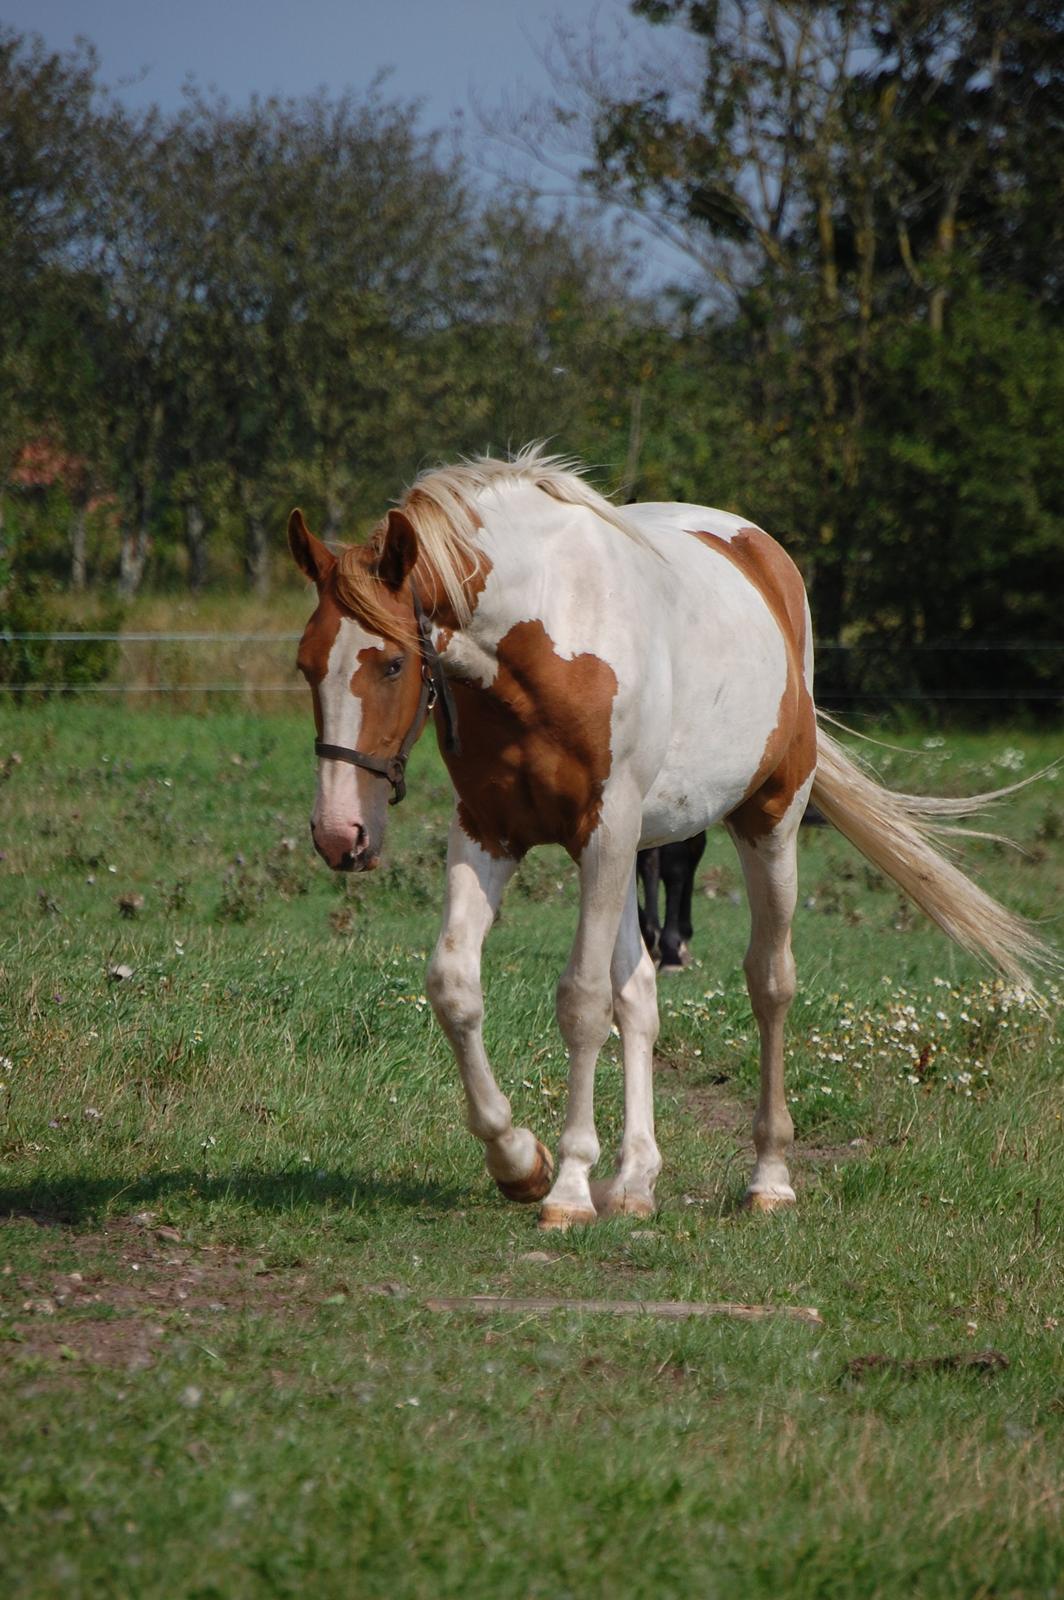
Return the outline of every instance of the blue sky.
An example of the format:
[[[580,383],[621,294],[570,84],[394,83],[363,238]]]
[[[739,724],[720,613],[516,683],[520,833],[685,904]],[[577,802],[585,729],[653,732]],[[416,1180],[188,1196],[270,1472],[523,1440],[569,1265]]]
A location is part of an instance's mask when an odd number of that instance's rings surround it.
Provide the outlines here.
[[[628,14],[625,0],[459,0],[0,0],[0,20],[22,32],[38,31],[52,48],[67,48],[80,33],[93,41],[100,53],[103,78],[114,85],[124,80],[123,96],[136,103],[157,102],[168,109],[179,104],[182,83],[189,74],[240,102],[254,92],[304,94],[323,85],[334,91],[364,88],[382,68],[392,68],[389,89],[396,98],[425,100],[425,126],[441,126],[469,105],[471,90],[490,101],[523,90],[543,90],[548,80],[536,52],[549,37],[552,19],[562,14],[569,25],[597,17],[603,30]]]
[[[487,108],[521,103],[550,91],[550,78],[542,57],[558,19],[575,32],[610,40],[623,28],[634,40],[660,46],[661,32],[631,18],[627,0],[0,0],[0,23],[21,32],[40,34],[51,49],[68,50],[80,34],[93,42],[99,54],[101,79],[131,104],[177,109],[189,77],[240,104],[254,93],[302,95],[319,91],[364,90],[382,70],[389,72],[382,91],[387,99],[421,102],[423,129],[461,129],[462,146],[487,184],[501,171],[527,178],[557,196],[573,192],[570,185],[482,135],[474,101]],[[667,248],[632,233],[630,237],[640,276],[649,284],[686,275],[690,265]]]

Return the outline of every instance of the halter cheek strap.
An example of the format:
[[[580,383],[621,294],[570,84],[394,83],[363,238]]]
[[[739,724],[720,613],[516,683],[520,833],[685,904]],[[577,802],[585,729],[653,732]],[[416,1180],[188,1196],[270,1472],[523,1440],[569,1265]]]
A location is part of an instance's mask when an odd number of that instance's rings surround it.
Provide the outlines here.
[[[389,757],[376,757],[353,749],[315,740],[315,754],[322,758],[341,761],[360,767],[388,781],[394,791],[388,804],[397,805],[406,794],[405,769],[409,755],[427,717],[439,701],[442,708],[445,728],[444,747],[450,753],[458,753],[460,749],[453,695],[445,674],[440,656],[432,643],[430,622],[422,606],[416,586],[411,578],[410,585],[418,631],[422,681],[418,704],[414,717],[396,753]]]

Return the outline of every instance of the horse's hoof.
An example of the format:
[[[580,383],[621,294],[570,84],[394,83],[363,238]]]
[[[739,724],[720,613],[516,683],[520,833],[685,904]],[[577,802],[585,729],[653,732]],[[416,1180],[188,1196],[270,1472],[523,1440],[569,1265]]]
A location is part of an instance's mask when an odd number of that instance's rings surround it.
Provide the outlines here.
[[[543,1199],[550,1189],[553,1177],[554,1163],[551,1154],[541,1142],[536,1139],[536,1158],[531,1172],[525,1177],[509,1180],[495,1179],[500,1192],[508,1199],[518,1204],[533,1204]]]
[[[764,1214],[792,1206],[797,1202],[794,1191],[788,1187],[781,1186],[770,1190],[749,1190],[744,1197],[744,1209],[752,1213]]]
[[[598,1215],[593,1207],[572,1207],[555,1203],[542,1205],[538,1220],[539,1229],[545,1231],[565,1231],[573,1227],[588,1225],[596,1221]]]
[[[615,1179],[591,1184],[592,1197],[598,1217],[614,1217],[625,1216],[645,1219],[655,1214],[656,1206],[653,1195],[646,1190],[626,1189],[617,1185]]]
[[[656,1206],[652,1197],[645,1195],[625,1193],[609,1199],[603,1208],[599,1209],[598,1216],[611,1217],[628,1217],[644,1219],[655,1216]]]
[[[667,960],[663,955],[659,962],[659,975],[674,975],[683,971],[691,965],[692,959],[687,943],[682,943],[678,948],[674,957],[670,956]]]

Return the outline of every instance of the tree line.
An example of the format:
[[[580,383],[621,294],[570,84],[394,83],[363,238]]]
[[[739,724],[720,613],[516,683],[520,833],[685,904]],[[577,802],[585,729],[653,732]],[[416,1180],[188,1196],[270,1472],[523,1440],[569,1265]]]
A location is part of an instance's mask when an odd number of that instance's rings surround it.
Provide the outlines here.
[[[462,162],[379,86],[361,95],[253,99],[242,107],[193,89],[178,112],[133,111],[104,90],[90,45],[63,55],[11,32],[0,35],[0,534],[7,609],[33,589],[94,587],[130,598],[143,586],[268,585],[285,510],[298,499],[326,537],[357,537],[424,462],[543,437],[597,465],[621,498],[688,499],[738,508],[783,538],[807,576],[829,689],[1008,694],[1033,699],[1059,689],[1056,616],[1064,575],[1064,16],[1048,0],[815,4],[733,0],[633,0],[649,46],[640,60],[600,51],[564,31],[553,42],[555,97],[492,129],[566,173],[585,199],[555,213],[518,188],[486,195]],[[630,232],[608,225],[606,207],[668,241],[686,267],[651,294],[633,275]]]

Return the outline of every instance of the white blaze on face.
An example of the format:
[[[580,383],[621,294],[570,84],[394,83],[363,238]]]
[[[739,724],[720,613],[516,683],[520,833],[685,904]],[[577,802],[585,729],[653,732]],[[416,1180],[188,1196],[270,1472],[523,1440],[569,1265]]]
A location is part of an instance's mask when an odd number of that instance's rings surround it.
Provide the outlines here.
[[[384,640],[350,619],[343,618],[331,649],[325,675],[317,687],[322,723],[322,742],[358,751],[362,719],[362,703],[352,689],[352,680],[358,669],[360,651],[384,646]],[[360,792],[359,769],[346,762],[319,758],[317,797],[312,815],[313,837],[318,848],[333,865],[349,852],[354,852],[365,835],[367,820]]]

